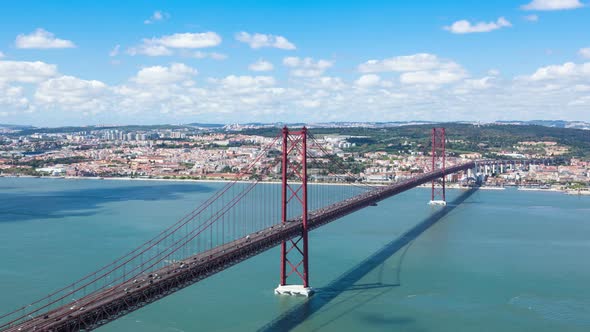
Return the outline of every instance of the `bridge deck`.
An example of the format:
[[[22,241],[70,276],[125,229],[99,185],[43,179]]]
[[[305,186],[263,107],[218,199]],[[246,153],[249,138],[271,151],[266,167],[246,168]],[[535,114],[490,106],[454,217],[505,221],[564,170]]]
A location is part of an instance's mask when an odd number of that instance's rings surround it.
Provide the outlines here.
[[[300,217],[285,224],[272,226],[245,237],[169,265],[142,278],[124,283],[96,292],[78,300],[74,307],[71,303],[7,329],[6,331],[70,331],[91,330],[210,276],[260,253],[278,245],[283,241],[293,238],[301,233]],[[443,176],[443,172],[439,170],[398,183],[374,189],[351,198],[311,212],[308,216],[309,229],[314,229],[380,201]],[[474,161],[446,169],[445,175],[475,167]]]

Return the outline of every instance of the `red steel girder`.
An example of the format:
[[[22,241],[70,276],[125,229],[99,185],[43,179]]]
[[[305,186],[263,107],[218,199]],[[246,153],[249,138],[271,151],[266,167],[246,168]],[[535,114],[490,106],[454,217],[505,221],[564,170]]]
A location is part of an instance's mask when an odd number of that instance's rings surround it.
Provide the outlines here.
[[[282,240],[281,247],[281,270],[280,285],[286,285],[288,277],[296,273],[302,281],[304,287],[309,287],[308,264],[308,229],[307,224],[308,212],[307,199],[308,201],[307,182],[307,128],[303,127],[300,131],[290,131],[286,126],[282,130],[283,139],[282,150],[282,200],[281,205],[282,223],[285,224],[288,218],[288,204],[296,204],[300,206],[302,227],[300,236],[295,241],[291,240],[291,245],[287,249],[287,242]],[[291,258],[294,259],[294,255],[298,256],[299,262],[294,264],[288,256],[291,252]],[[288,183],[290,179],[301,183],[297,186],[292,186]],[[291,266],[291,271],[287,273],[286,265]],[[298,270],[301,266],[303,269],[303,274]],[[290,158],[296,158],[292,162]]]
[[[431,153],[432,159],[432,167],[431,172],[438,170],[442,170],[443,175],[440,182],[433,180],[432,183],[431,200],[433,201],[437,200],[446,201],[446,154],[445,147],[446,137],[445,128],[432,128],[432,149]]]

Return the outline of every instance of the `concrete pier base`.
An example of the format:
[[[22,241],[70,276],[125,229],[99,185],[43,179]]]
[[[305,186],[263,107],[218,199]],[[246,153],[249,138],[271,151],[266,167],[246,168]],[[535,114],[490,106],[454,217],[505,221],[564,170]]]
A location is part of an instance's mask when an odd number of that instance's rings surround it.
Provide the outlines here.
[[[287,295],[298,296],[298,295],[307,297],[311,296],[314,292],[313,288],[309,287],[305,287],[302,285],[280,285],[274,290],[275,294],[283,295]]]
[[[432,205],[445,206],[447,205],[446,201],[438,200],[432,200],[427,204]]]

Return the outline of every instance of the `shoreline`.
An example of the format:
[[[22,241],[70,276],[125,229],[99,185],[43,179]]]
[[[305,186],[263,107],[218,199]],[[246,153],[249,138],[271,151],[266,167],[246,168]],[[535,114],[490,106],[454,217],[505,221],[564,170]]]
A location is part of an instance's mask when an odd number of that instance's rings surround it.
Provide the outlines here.
[[[489,186],[481,186],[477,188],[480,190],[505,190],[506,188],[507,187]],[[455,183],[449,184],[447,182],[446,187],[448,189],[468,189],[472,187],[467,187],[459,185]],[[423,184],[416,187],[423,188],[431,188],[431,184]]]
[[[517,190],[520,191],[560,191],[564,192],[568,190],[563,190],[551,188],[544,189],[540,188],[528,187],[518,187]]]
[[[87,177],[65,176],[41,176],[21,175],[17,176],[13,175],[0,175],[0,178],[27,178],[71,180],[95,180],[118,181],[144,181],[167,182],[192,182],[199,183],[197,182],[214,183],[223,183],[234,182],[233,180],[223,179],[183,179],[171,178],[167,179],[161,178],[142,178],[120,177]],[[332,182],[307,182],[311,185],[327,185],[338,186],[355,185],[350,183]],[[355,184],[358,186],[384,186],[388,184],[376,183]],[[283,182],[277,181],[260,181],[259,184],[280,184]],[[237,180],[236,183],[252,183],[248,180]],[[301,183],[296,181],[291,183]]]
[[[87,177],[65,176],[44,176],[18,175],[0,175],[0,178],[29,178],[74,180],[96,180],[119,181],[144,181],[167,182],[215,183],[224,183],[233,182],[232,180],[224,179],[182,179],[172,178],[168,179],[160,178],[142,178],[120,177]],[[551,188],[547,189],[523,187],[515,187],[517,191],[527,191],[544,192],[561,193],[569,195],[590,196],[590,191],[581,191],[570,189],[561,189]],[[356,184],[334,182],[309,182],[310,185],[318,185],[339,186],[354,185]],[[478,190],[488,190],[499,191],[506,190],[506,187],[490,186],[480,186]],[[452,184],[447,184],[447,189],[468,189],[471,187],[464,187],[454,183]],[[386,183],[362,183],[355,186],[384,186],[389,185]],[[261,184],[281,184],[281,181],[260,181]],[[431,184],[423,184],[416,187],[419,188],[430,188]],[[238,180],[237,183],[251,183],[247,180]]]

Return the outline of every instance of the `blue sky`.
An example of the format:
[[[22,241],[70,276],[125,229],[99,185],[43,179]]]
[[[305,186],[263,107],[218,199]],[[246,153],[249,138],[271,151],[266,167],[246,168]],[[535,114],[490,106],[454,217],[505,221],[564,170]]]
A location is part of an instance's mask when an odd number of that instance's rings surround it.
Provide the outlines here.
[[[286,121],[335,121],[456,120],[561,119],[590,121],[590,8],[582,0],[515,0],[509,1],[151,1],[50,2],[24,1],[3,5],[0,16],[0,122],[51,126],[112,123],[156,123]]]

